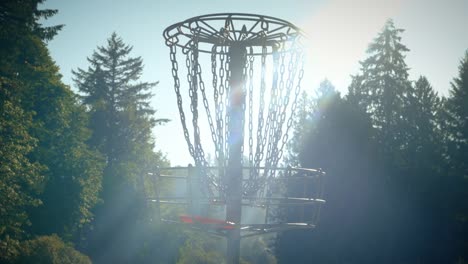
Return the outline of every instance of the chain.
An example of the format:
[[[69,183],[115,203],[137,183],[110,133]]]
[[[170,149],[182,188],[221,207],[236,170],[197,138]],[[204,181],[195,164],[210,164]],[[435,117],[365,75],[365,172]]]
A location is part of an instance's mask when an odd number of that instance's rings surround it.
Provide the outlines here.
[[[213,121],[208,101],[205,90],[205,86],[204,82],[202,78],[202,73],[200,65],[197,58],[195,62],[196,71],[198,78],[199,83],[198,83],[200,91],[201,91],[202,97],[203,102],[207,117],[212,139],[215,146],[215,156],[217,160],[219,156],[218,145],[218,140]]]
[[[247,193],[254,192],[258,190],[258,178],[260,170],[258,168],[264,156],[264,151],[267,140],[267,138],[263,136],[263,128],[265,121],[264,117],[265,99],[266,84],[265,80],[266,72],[266,66],[267,46],[262,46],[261,61],[261,77],[259,101],[258,123],[257,126],[256,140],[257,144],[256,145],[255,156],[253,162],[254,167],[251,171],[249,180],[246,185],[245,189]],[[249,72],[251,83],[253,79],[253,57],[251,63],[251,68]],[[253,136],[250,136],[249,140],[249,144],[252,142],[253,145]],[[252,108],[253,103],[249,100],[249,108]],[[249,124],[249,129],[253,130],[253,125],[251,128]],[[250,89],[254,89],[252,83]],[[252,110],[249,109],[249,116]]]
[[[225,85],[224,81],[225,77],[225,58],[226,56],[224,52],[224,47],[221,46],[221,51],[219,55],[220,62],[219,75],[219,98],[217,111],[216,115],[217,123],[217,130],[219,141],[219,145],[218,147],[221,154],[218,160],[219,166],[225,166],[225,158],[226,154],[224,145],[225,143],[224,131],[225,127],[223,116],[223,112],[225,108],[224,98],[225,90]],[[214,61],[216,62],[216,57],[214,57]],[[213,75],[217,75],[214,72]]]
[[[224,50],[225,58],[225,65],[224,65],[226,77],[225,78],[225,82],[224,86],[225,88],[225,94],[224,103],[225,109],[229,109],[231,107],[230,104],[230,100],[229,96],[230,92],[229,89],[231,88],[230,85],[230,57],[226,55],[230,52],[226,46]],[[230,120],[228,111],[225,111],[224,125],[225,133],[225,161],[226,163],[229,158],[229,144],[228,140],[229,136],[229,132],[228,129]]]
[[[288,74],[286,83],[286,87],[284,83],[285,65],[284,65],[286,53],[284,51],[284,45],[281,51],[281,57],[280,74],[281,78],[279,86],[280,94],[279,98],[284,100],[278,106],[277,113],[279,113],[279,116],[277,116],[277,124],[276,131],[274,139],[274,145],[275,147],[272,151],[272,162],[275,167],[279,160],[277,155],[279,154],[278,144],[281,139],[283,127],[284,122],[286,118],[286,112],[289,102],[289,98],[292,88],[293,77],[295,76],[296,62],[294,59],[293,53],[289,59],[288,70]]]
[[[205,168],[206,164],[206,160],[204,158],[204,154],[199,141],[199,129],[195,134],[195,147],[192,143],[190,139],[190,135],[187,127],[185,113],[183,107],[183,102],[182,97],[180,91],[180,80],[178,76],[178,72],[179,68],[177,60],[177,49],[175,45],[170,46],[170,58],[172,66],[172,76],[174,80],[174,88],[176,95],[180,118],[185,140],[186,140],[189,150],[189,152],[194,159],[196,164],[202,168],[202,175],[206,175],[208,177],[201,177],[204,182],[210,195],[213,195],[212,191],[209,187],[207,179],[209,177],[207,173]],[[190,69],[192,64],[189,56],[193,56],[187,54],[186,62],[186,66],[189,68],[188,73],[187,80],[189,83],[189,95],[191,98],[191,111],[194,116],[194,126],[198,128],[197,122],[196,121],[198,117],[196,113],[196,89],[193,85],[192,78],[189,76],[192,71]]]
[[[249,99],[248,104],[248,115],[249,121],[248,126],[249,136],[248,140],[249,150],[249,166],[253,166],[253,70],[254,62],[253,49],[251,46],[250,50],[248,74],[249,82],[249,88],[248,95]],[[249,177],[251,178],[253,177],[252,172],[253,174],[253,170],[250,170],[251,173]]]
[[[182,126],[185,139],[188,145],[189,151],[192,157],[195,157],[195,153],[193,145],[191,142],[189,133],[187,128],[185,115],[183,107],[183,102],[182,97],[180,91],[180,80],[178,76],[178,64],[177,60],[176,47],[175,45],[171,45],[170,48],[170,58],[172,66],[172,74],[174,81],[174,89],[176,94],[178,107]]]
[[[274,141],[277,123],[276,114],[277,116],[276,109],[277,111],[278,96],[277,92],[278,88],[278,80],[279,70],[278,72],[279,64],[279,59],[278,55],[277,50],[274,50],[273,55],[274,65],[273,80],[271,92],[271,98],[269,107],[269,111],[267,121],[267,126],[265,130],[268,136],[267,154],[265,162],[265,167],[269,168],[273,165],[272,162],[272,157],[274,145]],[[265,170],[265,174],[269,174],[269,170]]]
[[[244,62],[242,76],[242,92],[245,100],[245,93],[247,89],[247,84],[246,79],[248,74],[249,68],[249,64],[247,61],[247,53],[245,50],[242,55],[243,57],[242,61]],[[242,125],[241,123],[242,130],[241,134],[242,132],[241,138],[244,139],[245,137],[245,118],[242,118]],[[245,111],[247,106],[244,100],[244,103],[242,103],[242,115],[245,116]],[[241,154],[243,158],[244,150],[244,142],[242,142],[241,149]],[[241,159],[241,163],[243,164],[243,159]]]
[[[218,186],[216,182],[215,177],[208,172],[207,168],[208,164],[206,160],[204,151],[201,144],[200,131],[198,124],[198,85],[200,85],[200,91],[204,90],[204,83],[200,77],[201,75],[201,70],[200,66],[198,62],[198,51],[195,40],[192,45],[191,50],[187,55],[187,60],[186,64],[188,69],[188,73],[189,87],[189,95],[191,99],[192,123],[193,123],[194,141],[195,145],[194,150],[196,166],[200,168],[201,178],[203,185],[210,196],[213,196],[213,191],[209,186]],[[203,101],[207,103],[206,95],[202,91]]]
[[[283,154],[283,149],[285,145],[287,142],[289,136],[289,132],[293,124],[293,118],[297,108],[297,102],[301,89],[301,84],[304,74],[304,58],[300,59],[302,54],[300,52],[296,52],[296,61],[295,65],[297,65],[299,60],[300,60],[301,59],[300,65],[302,66],[301,67],[299,71],[297,85],[296,83],[294,98],[291,109],[291,113],[287,122],[286,130],[283,136],[280,149],[278,153],[276,158],[276,162],[278,162],[281,158]],[[292,80],[291,82],[291,87],[292,85]]]
[[[189,85],[190,108],[192,115],[192,119],[194,143],[194,158],[197,166],[201,166],[203,162],[200,159],[200,144],[201,146],[200,137],[200,133],[198,125],[198,103],[197,84],[197,80],[196,67],[193,63],[195,59],[194,49],[190,49],[186,56],[187,77],[187,81]]]
[[[264,133],[261,145],[262,153],[266,145],[267,149],[265,160],[265,168],[263,172],[263,176],[257,180],[256,184],[255,189],[259,190],[259,195],[262,196],[264,195],[264,190],[263,186],[268,178],[271,170],[274,166],[272,158],[272,152],[274,148],[274,142],[276,122],[277,99],[278,79],[279,72],[278,71],[279,63],[277,50],[274,47],[273,52],[273,78],[271,90],[271,98],[269,103],[268,112]]]
[[[212,82],[215,111],[215,115],[217,124],[217,129],[219,129],[218,116],[219,109],[219,105],[218,101],[219,99],[218,90],[218,86],[217,84],[218,78],[216,70],[217,70],[217,59],[216,57],[217,47],[215,44],[212,49],[211,58]],[[215,147],[218,148],[218,146]]]
[[[270,144],[271,148],[269,157],[270,159],[270,166],[276,167],[276,162],[275,160],[277,153],[278,148],[277,147],[281,136],[284,119],[282,119],[282,115],[284,115],[287,107],[284,103],[280,101],[276,101],[276,109],[274,112],[275,115],[271,133],[272,137],[272,144]],[[285,54],[283,49],[279,53],[279,80],[277,88],[277,95],[276,100],[279,100],[284,97],[285,87],[284,81],[285,65],[284,66],[285,60]],[[275,175],[270,175],[271,178]],[[289,91],[286,91],[287,95]],[[272,171],[273,174],[276,171]]]
[[[266,137],[263,137],[263,127],[265,122],[264,118],[265,98],[266,84],[265,80],[266,70],[266,65],[267,47],[263,45],[262,49],[261,60],[261,82],[260,86],[259,107],[259,111],[258,115],[259,115],[257,131],[257,144],[254,163],[255,167],[259,167],[261,160],[263,160],[264,153],[264,149],[266,142]]]
[[[260,144],[257,143],[257,149],[261,150],[267,140],[268,143],[265,164],[265,169],[261,178],[257,180],[254,189],[258,190],[258,195],[263,196],[265,189],[264,187],[267,181],[275,178],[276,171],[269,169],[276,167],[283,154],[283,150],[289,136],[289,132],[293,123],[293,115],[297,107],[297,100],[300,93],[300,88],[304,73],[304,60],[301,61],[302,53],[296,50],[289,56],[286,83],[284,78],[286,71],[285,62],[286,60],[284,46],[280,53],[279,57],[274,57],[274,68],[273,79],[269,109],[266,125],[264,130],[266,134]],[[287,112],[293,89],[294,91],[294,97],[291,105],[290,114],[287,123],[286,120]],[[260,124],[263,124],[262,120],[262,115],[259,114],[259,128],[257,132],[257,137],[261,136],[263,130],[260,128]],[[298,75],[297,81],[294,88],[294,78]],[[283,135],[283,125],[286,122],[286,127]],[[297,72],[298,67],[300,67],[299,74]],[[255,162],[260,163],[261,159]]]

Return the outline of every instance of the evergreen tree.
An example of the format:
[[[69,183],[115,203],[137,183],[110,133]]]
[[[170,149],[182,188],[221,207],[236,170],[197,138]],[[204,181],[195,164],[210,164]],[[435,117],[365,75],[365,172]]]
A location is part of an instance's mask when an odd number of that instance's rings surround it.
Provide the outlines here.
[[[106,160],[106,167],[104,173],[102,198],[104,203],[97,211],[96,229],[93,231],[91,245],[87,246],[93,258],[100,262],[121,262],[130,261],[134,258],[135,248],[128,248],[128,236],[133,236],[139,232],[143,232],[142,225],[144,211],[142,197],[143,190],[139,181],[140,177],[150,171],[153,166],[166,162],[162,154],[153,152],[154,144],[151,134],[151,130],[156,124],[166,122],[166,119],[154,119],[154,111],[149,105],[149,100],[152,95],[150,91],[157,83],[139,82],[143,69],[143,60],[139,57],[130,57],[131,47],[125,44],[114,32],[107,41],[107,45],[98,48],[88,60],[90,64],[87,70],[81,69],[74,71],[76,85],[82,94],[82,101],[90,113],[90,128],[94,132],[89,142],[103,154]],[[142,241],[132,241],[135,245]],[[106,255],[101,254],[106,251]]]
[[[446,184],[447,188],[446,196],[450,202],[450,207],[445,207],[446,211],[450,220],[450,227],[451,235],[454,239],[448,242],[453,245],[449,252],[455,252],[453,257],[466,260],[468,259],[466,238],[468,234],[468,225],[466,219],[468,219],[468,182],[468,166],[467,162],[468,158],[468,52],[467,50],[459,65],[459,75],[452,81],[451,86],[450,95],[446,102],[446,117],[448,132],[448,150],[450,181]]]
[[[365,107],[367,111],[371,115],[374,127],[378,128],[378,139],[384,146],[383,151],[390,155],[398,150],[405,149],[407,122],[405,118],[406,99],[410,83],[408,80],[408,68],[405,62],[405,53],[410,50],[401,43],[401,39],[400,34],[405,30],[396,28],[392,20],[388,20],[383,29],[369,46],[367,52],[370,56],[361,63],[361,69],[362,73],[353,77],[353,82],[349,90],[350,99],[355,100],[361,107]]]
[[[44,41],[51,40],[64,25],[60,25],[45,27],[39,22],[42,19],[46,19],[56,14],[58,10],[48,9],[42,9],[37,8],[46,0],[24,0],[20,1],[14,0],[4,0],[0,5],[0,23],[2,27],[0,31],[2,35],[2,44],[5,45],[10,41],[14,42],[26,35],[33,35]],[[9,37],[9,39],[4,39],[4,37]]]
[[[279,263],[328,263],[339,262],[362,263],[364,259],[359,259],[351,254],[362,255],[371,260],[376,260],[374,244],[370,236],[366,237],[364,233],[374,232],[377,219],[370,211],[377,209],[376,204],[371,201],[377,198],[372,187],[376,186],[372,168],[373,162],[372,135],[373,131],[370,120],[366,113],[343,99],[328,81],[324,81],[317,90],[316,95],[312,100],[312,106],[306,122],[298,125],[303,126],[307,124],[306,134],[302,135],[303,141],[300,152],[297,154],[299,166],[307,168],[321,168],[326,172],[325,181],[325,196],[326,204],[321,211],[320,220],[315,230],[299,230],[288,231],[280,234],[275,248]],[[289,185],[288,196],[295,197],[303,194],[304,186],[300,184],[295,186]],[[297,220],[299,216],[289,213],[290,220]]]
[[[468,160],[468,51],[467,51],[459,66],[459,76],[453,80],[450,92],[450,96],[447,101],[446,105],[447,105],[449,129],[451,138],[453,142],[453,148],[450,150],[452,167],[458,172],[460,177],[468,178],[468,165],[466,161]]]
[[[129,162],[136,165],[126,164],[137,169],[143,169],[140,165],[148,165],[140,159],[145,156],[139,151],[151,153],[154,145],[151,135],[151,130],[155,124],[167,121],[162,119],[157,120],[153,118],[155,111],[149,107],[149,100],[152,95],[149,91],[158,83],[138,82],[143,70],[143,60],[139,57],[133,58],[129,57],[132,47],[124,43],[114,32],[107,42],[107,46],[98,48],[88,60],[91,66],[86,70],[80,69],[73,72],[75,76],[75,81],[82,95],[83,104],[90,110],[90,127],[93,133],[90,143],[103,153],[107,162],[105,177],[104,200],[107,194],[114,195],[113,189],[122,184],[135,183],[136,178],[130,175],[139,173],[132,172],[133,168],[127,171],[128,167],[123,164]]]
[[[364,88],[362,87],[363,83],[363,76],[359,74],[356,75],[352,76],[351,77],[351,83],[348,88],[348,93],[346,97],[347,101],[360,109],[365,112],[367,111],[367,102],[368,96],[366,96],[366,92]]]
[[[62,26],[44,27],[38,22],[55,14],[57,10],[39,10],[38,5],[44,1],[38,0],[12,1],[7,0],[0,3],[0,18],[2,25],[0,29],[0,58],[2,121],[2,150],[10,154],[2,155],[2,167],[9,172],[2,175],[2,183],[8,184],[7,193],[2,193],[2,213],[5,208],[8,216],[2,217],[5,221],[0,227],[2,243],[9,240],[3,238],[5,234],[11,238],[18,239],[25,238],[29,235],[56,233],[65,237],[69,240],[76,235],[81,227],[91,220],[92,216],[90,209],[96,204],[100,185],[101,168],[98,154],[88,148],[85,142],[90,133],[86,126],[86,116],[83,108],[77,104],[76,98],[69,88],[62,83],[58,68],[50,57],[45,42],[55,35]],[[25,228],[27,217],[31,223],[31,227]],[[0,252],[1,257],[10,253]],[[12,235],[12,230],[16,230],[16,234]],[[10,165],[3,162],[11,161]],[[17,220],[14,224],[11,219]]]
[[[286,166],[296,167],[300,166],[299,161],[299,154],[303,146],[305,139],[304,137],[307,133],[308,129],[310,129],[308,121],[310,118],[312,103],[307,93],[304,91],[299,99],[297,107],[297,112],[295,115],[293,123],[293,135],[290,140],[287,144],[287,155],[285,156],[285,160]]]
[[[416,170],[425,170],[425,174],[430,173],[435,174],[440,168],[443,157],[442,140],[442,132],[440,131],[439,118],[442,107],[442,102],[430,84],[426,77],[422,76],[413,84],[408,95],[407,114],[409,125],[408,134],[409,138],[407,139],[409,156],[407,167]]]
[[[125,44],[114,32],[108,40],[106,47],[99,47],[88,60],[91,66],[86,70],[80,69],[74,71],[75,81],[82,95],[83,102],[88,108],[91,115],[90,127],[94,133],[89,142],[99,149],[105,156],[108,164],[107,169],[114,170],[119,162],[128,160],[130,154],[136,157],[136,147],[148,147],[152,149],[151,129],[155,124],[167,121],[163,119],[156,120],[152,117],[155,111],[149,107],[149,100],[152,95],[149,91],[158,83],[138,82],[143,70],[143,62],[140,57],[132,58],[128,56],[133,48]],[[117,172],[112,176],[105,175],[105,181],[119,181]]]
[[[326,108],[328,103],[334,99],[331,99],[339,95],[331,82],[327,79],[322,81],[312,97],[310,96],[304,91],[299,99],[298,104],[297,111],[293,125],[293,133],[292,140],[288,141],[287,155],[285,159],[288,166],[300,166],[300,153],[304,151],[305,142],[308,140],[305,136],[311,136],[310,134],[315,129],[314,125],[316,125],[319,119],[324,118],[323,114],[324,114],[323,110]]]

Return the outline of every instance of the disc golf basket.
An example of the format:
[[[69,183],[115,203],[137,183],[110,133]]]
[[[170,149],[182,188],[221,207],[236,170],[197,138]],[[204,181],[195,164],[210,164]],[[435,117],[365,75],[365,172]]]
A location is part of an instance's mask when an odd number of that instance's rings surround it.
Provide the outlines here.
[[[303,34],[297,27],[287,21],[267,16],[232,13],[198,16],[170,26],[164,32],[165,43],[170,49],[174,86],[184,137],[195,164],[187,167],[159,168],[152,172],[156,196],[147,198],[156,203],[159,216],[164,222],[184,224],[214,234],[228,237],[227,255],[229,263],[237,263],[239,258],[239,243],[241,236],[248,236],[297,228],[314,228],[317,222],[321,205],[325,202],[322,198],[324,173],[320,170],[286,167],[278,168],[291,129],[304,74],[304,59]],[[176,217],[165,216],[161,210],[170,206],[178,207]],[[160,186],[172,185],[173,193],[164,192]],[[213,159],[207,160],[207,152],[214,153]]]

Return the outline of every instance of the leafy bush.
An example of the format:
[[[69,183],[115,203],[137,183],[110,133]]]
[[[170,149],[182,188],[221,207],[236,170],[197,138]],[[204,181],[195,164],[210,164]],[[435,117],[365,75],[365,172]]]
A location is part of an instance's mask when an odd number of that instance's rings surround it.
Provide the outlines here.
[[[32,240],[26,241],[21,244],[20,253],[17,263],[22,264],[30,263],[43,264],[92,264],[91,260],[85,255],[76,250],[71,246],[64,243],[56,234],[49,236],[41,236]]]
[[[274,237],[266,235],[262,235],[264,236],[252,237],[243,239],[241,243],[241,255],[243,263],[256,264],[254,263],[271,264],[276,264],[277,260],[271,249],[269,242],[273,241]]]
[[[186,241],[184,246],[179,250],[179,259],[177,264],[214,264],[225,263],[223,252],[221,250],[220,245],[221,243],[219,238],[210,237],[209,235],[201,234],[191,234]]]

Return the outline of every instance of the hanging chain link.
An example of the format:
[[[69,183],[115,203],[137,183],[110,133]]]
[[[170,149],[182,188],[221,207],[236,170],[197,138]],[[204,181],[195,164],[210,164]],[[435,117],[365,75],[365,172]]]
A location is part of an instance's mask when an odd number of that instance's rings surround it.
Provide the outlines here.
[[[264,155],[264,150],[267,139],[266,137],[263,137],[263,127],[265,123],[264,114],[265,105],[265,101],[266,81],[265,83],[266,75],[266,65],[267,47],[262,45],[261,64],[261,81],[260,88],[258,121],[257,136],[257,145],[255,157],[255,167],[259,167],[260,163],[263,159]]]
[[[253,132],[253,72],[254,62],[253,49],[251,46],[250,50],[248,66],[248,77],[249,81],[248,98],[249,98],[248,105],[248,128],[249,134],[248,136],[249,154],[248,158],[249,162],[248,166],[253,166]],[[253,177],[252,172],[253,174],[253,170],[251,170],[251,174],[250,177]]]
[[[198,78],[196,65],[195,60],[198,56],[197,52],[192,49],[190,49],[186,56],[187,77],[187,81],[189,85],[190,108],[192,115],[193,134],[194,142],[194,158],[197,166],[204,166],[200,150],[201,144],[200,132],[198,124],[198,83],[197,78]]]
[[[197,59],[196,64],[196,68],[197,72],[199,89],[200,89],[202,96],[203,103],[207,117],[212,139],[215,146],[215,150],[217,149],[218,143],[218,139],[212,117],[209,105],[208,99],[206,94],[204,80],[203,82],[201,68],[199,63]],[[219,157],[219,151],[215,151],[215,156],[217,160]]]
[[[231,107],[230,102],[230,95],[229,97],[231,87],[230,86],[230,56],[228,56],[229,52],[229,47],[225,46],[224,48],[225,60],[224,69],[226,77],[225,76],[225,81],[224,85],[225,89],[224,94],[224,107],[225,112],[224,123],[224,131],[225,135],[224,139],[225,139],[224,145],[225,149],[225,164],[227,167],[227,162],[229,159],[229,144],[228,140],[229,136],[229,131],[228,131],[230,120],[229,112],[226,110]]]
[[[258,179],[260,171],[259,167],[262,160],[264,156],[264,151],[267,140],[266,136],[267,135],[263,136],[263,130],[265,122],[264,115],[265,103],[266,81],[265,82],[266,74],[266,68],[267,46],[263,45],[262,47],[261,58],[260,64],[261,64],[260,82],[259,103],[258,118],[256,138],[256,145],[255,156],[253,162],[253,167],[249,176],[249,181],[245,185],[246,193],[250,195],[252,193],[258,191],[259,182]],[[253,80],[253,68],[252,65],[249,74],[252,82]],[[253,138],[249,138],[249,145],[252,140],[253,143]],[[253,126],[248,128],[253,130]],[[254,132],[249,132],[250,135]],[[253,83],[251,86],[253,90]],[[253,64],[253,60],[251,64]]]
[[[292,90],[294,75],[297,71],[297,65],[300,64],[300,68],[294,93],[294,99],[291,108],[291,113],[287,122],[286,130],[282,137],[281,145],[277,153],[275,162],[277,163],[282,158],[284,146],[286,145],[289,136],[289,132],[293,124],[294,114],[296,111],[298,98],[301,91],[301,85],[304,74],[304,60],[301,53],[296,51],[291,56],[295,54],[296,58],[294,64],[292,64],[293,59],[291,58],[290,68],[291,66],[289,85],[288,83],[289,90]],[[285,104],[288,104],[289,100],[289,94],[285,99]],[[286,116],[285,113],[282,117],[283,123]]]
[[[277,113],[279,113],[279,116],[277,116],[277,126],[275,129],[276,131],[274,141],[274,145],[275,147],[272,152],[272,163],[276,166],[279,160],[278,156],[279,154],[280,148],[277,147],[283,135],[283,125],[285,121],[287,108],[289,104],[289,100],[292,89],[293,81],[297,67],[294,65],[298,65],[294,59],[294,54],[296,53],[291,53],[290,55],[288,67],[288,74],[285,86],[284,82],[285,68],[285,60],[286,54],[283,49],[281,52],[281,63],[280,70],[281,80],[279,86],[280,94],[279,98],[284,100],[278,106]],[[271,177],[275,177],[272,174]]]
[[[195,153],[193,145],[191,142],[190,137],[186,123],[185,112],[184,114],[182,95],[181,97],[180,88],[180,80],[178,76],[178,71],[179,69],[177,59],[177,50],[175,45],[171,45],[170,48],[170,58],[172,66],[172,74],[174,81],[174,88],[176,95],[177,99],[177,103],[182,126],[185,139],[188,145],[189,151],[189,152],[193,158],[195,155]]]
[[[250,65],[247,59],[248,56],[246,51],[245,50],[242,54],[243,58],[242,60],[245,64],[243,65],[242,80],[242,93],[244,98],[244,102],[242,104],[242,111],[244,118],[242,118],[242,125],[241,123],[242,131],[241,137],[244,141],[245,137],[245,111],[247,106],[245,102],[247,88],[248,86],[246,79],[248,75],[249,69],[249,65]],[[241,147],[241,153],[242,157],[244,156],[244,142],[242,142]],[[242,158],[241,160],[241,164],[245,163],[244,162],[244,159]]]
[[[284,78],[285,70],[285,57],[284,46],[283,50],[279,50],[278,53],[279,72],[278,81],[276,89],[277,93],[275,98],[276,102],[274,113],[274,117],[272,121],[271,132],[272,137],[270,146],[271,146],[269,153],[269,165],[276,168],[275,156],[277,152],[278,141],[280,140],[282,129],[284,121],[281,117],[285,113],[287,106],[281,99],[284,98],[285,88]],[[276,172],[273,169],[271,172],[273,174]],[[269,176],[274,178],[274,174]],[[289,90],[285,92],[288,94]]]
[[[216,116],[218,128],[217,134],[218,133],[219,142],[218,149],[221,154],[218,160],[218,166],[222,166],[225,167],[226,163],[225,161],[227,157],[227,153],[225,150],[225,141],[226,139],[224,131],[226,129],[225,126],[226,125],[224,119],[225,101],[224,97],[225,93],[225,84],[226,74],[225,65],[226,55],[224,51],[225,48],[222,45],[220,48],[219,61],[220,59],[219,78],[219,98]],[[213,70],[213,75],[216,75],[216,69]],[[216,61],[216,53],[213,59]]]
[[[272,155],[274,151],[274,141],[276,132],[276,128],[278,124],[276,116],[277,116],[278,94],[278,83],[279,75],[280,61],[278,51],[275,47],[273,54],[273,78],[271,92],[271,96],[268,113],[267,122],[265,129],[266,137],[268,140],[267,150],[265,164],[266,170],[265,170],[263,178],[268,178],[269,172],[270,172],[269,168],[273,167],[273,159]]]

